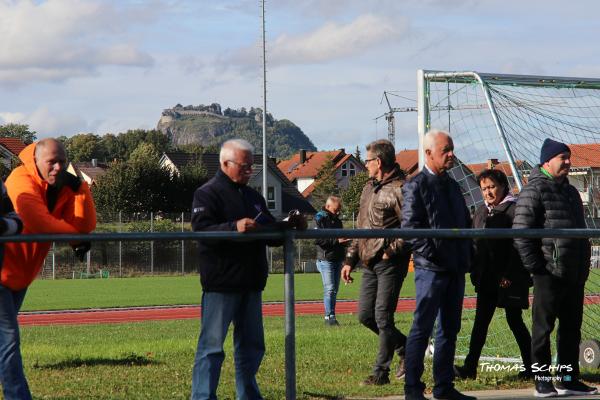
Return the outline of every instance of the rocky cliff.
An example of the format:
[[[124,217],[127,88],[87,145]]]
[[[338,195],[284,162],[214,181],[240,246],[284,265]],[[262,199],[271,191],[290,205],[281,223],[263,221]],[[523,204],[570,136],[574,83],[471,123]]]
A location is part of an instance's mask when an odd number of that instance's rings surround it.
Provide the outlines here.
[[[261,153],[262,145],[262,110],[258,108],[242,109],[235,110],[228,108],[222,111],[220,104],[214,103],[208,106],[203,105],[195,106],[183,106],[179,104],[172,108],[164,110],[158,123],[157,128],[169,137],[173,144],[177,145],[198,144],[204,146],[218,146],[228,139],[237,138],[242,138],[247,140],[256,147],[257,153]],[[267,113],[267,150],[269,157],[286,158],[301,149],[316,151],[316,147],[300,128],[287,119],[277,120]]]

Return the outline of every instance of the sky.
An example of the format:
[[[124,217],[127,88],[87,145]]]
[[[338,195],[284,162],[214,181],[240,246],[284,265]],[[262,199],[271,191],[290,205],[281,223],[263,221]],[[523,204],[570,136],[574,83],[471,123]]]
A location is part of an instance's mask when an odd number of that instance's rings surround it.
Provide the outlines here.
[[[299,126],[320,150],[344,148],[349,152],[387,134],[385,119],[374,120],[388,109],[382,101],[383,91],[394,91],[410,100],[392,96],[392,107],[415,105],[417,69],[469,71],[600,78],[600,54],[598,50],[600,1],[520,0],[266,0],[267,78],[267,110],[277,119],[289,119]],[[40,138],[91,132],[101,135],[139,128],[154,129],[163,110],[179,103],[186,105],[220,103],[223,108],[263,107],[260,0],[0,0],[0,124],[12,122],[28,124]],[[416,112],[397,115],[396,148],[416,148]]]

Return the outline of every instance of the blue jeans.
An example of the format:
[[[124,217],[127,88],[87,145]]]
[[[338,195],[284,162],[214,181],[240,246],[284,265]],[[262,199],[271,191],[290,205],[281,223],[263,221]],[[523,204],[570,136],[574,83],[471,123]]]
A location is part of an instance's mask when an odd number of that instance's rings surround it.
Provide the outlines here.
[[[437,317],[437,327],[435,337],[433,365],[433,374],[434,382],[433,395],[438,396],[453,388],[454,373],[453,368],[457,335],[460,329],[465,280],[463,273],[438,272],[415,268],[416,306],[412,326],[407,340],[405,362],[406,373],[405,378],[405,393],[422,393],[425,388],[425,384],[421,380],[424,369],[424,356],[433,328],[434,323]]]
[[[202,325],[193,369],[192,390],[192,400],[209,399],[217,399],[216,392],[219,381],[221,367],[225,356],[223,345],[230,323],[234,324],[233,340],[234,345],[235,374],[237,399],[244,400],[262,399],[255,377],[265,352],[264,335],[262,316],[262,292],[233,293],[215,292],[204,292],[202,296],[202,314],[201,319]]]
[[[328,317],[335,316],[335,310],[337,294],[339,289],[342,262],[335,262],[323,260],[317,260],[317,268],[321,274],[324,292],[323,296],[325,312],[325,316]]]
[[[15,291],[0,285],[0,381],[2,385],[4,397],[7,400],[20,399],[32,399],[26,378],[24,374],[20,349],[20,336],[17,315],[25,297],[27,289]]]

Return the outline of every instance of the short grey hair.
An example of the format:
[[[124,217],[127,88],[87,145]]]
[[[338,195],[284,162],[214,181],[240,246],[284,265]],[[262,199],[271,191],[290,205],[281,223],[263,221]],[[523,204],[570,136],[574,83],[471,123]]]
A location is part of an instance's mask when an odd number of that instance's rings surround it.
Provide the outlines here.
[[[221,164],[230,159],[234,157],[234,154],[236,150],[247,152],[253,154],[254,148],[249,142],[243,139],[232,139],[224,142],[221,147],[219,156],[219,160]]]
[[[423,146],[424,150],[433,150],[436,140],[439,136],[445,136],[450,137],[449,133],[443,130],[437,129],[431,129],[424,135]]]
[[[372,142],[367,145],[365,150],[372,152],[374,156],[380,159],[381,163],[384,168],[389,168],[393,167],[396,162],[395,148],[392,143],[388,140],[384,139],[380,139]]]

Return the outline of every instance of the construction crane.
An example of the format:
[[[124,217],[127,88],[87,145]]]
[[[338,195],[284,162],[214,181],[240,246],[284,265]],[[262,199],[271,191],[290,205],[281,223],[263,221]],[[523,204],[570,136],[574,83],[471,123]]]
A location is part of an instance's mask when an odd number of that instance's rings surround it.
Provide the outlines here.
[[[392,107],[388,97],[388,95],[392,95],[400,97],[407,99],[407,98],[398,95],[391,92],[384,91],[380,104],[382,103],[384,98],[385,98],[389,111],[375,118],[377,120],[384,116],[388,124],[388,140],[395,146],[395,118],[394,114],[397,112],[416,112],[418,107]]]

